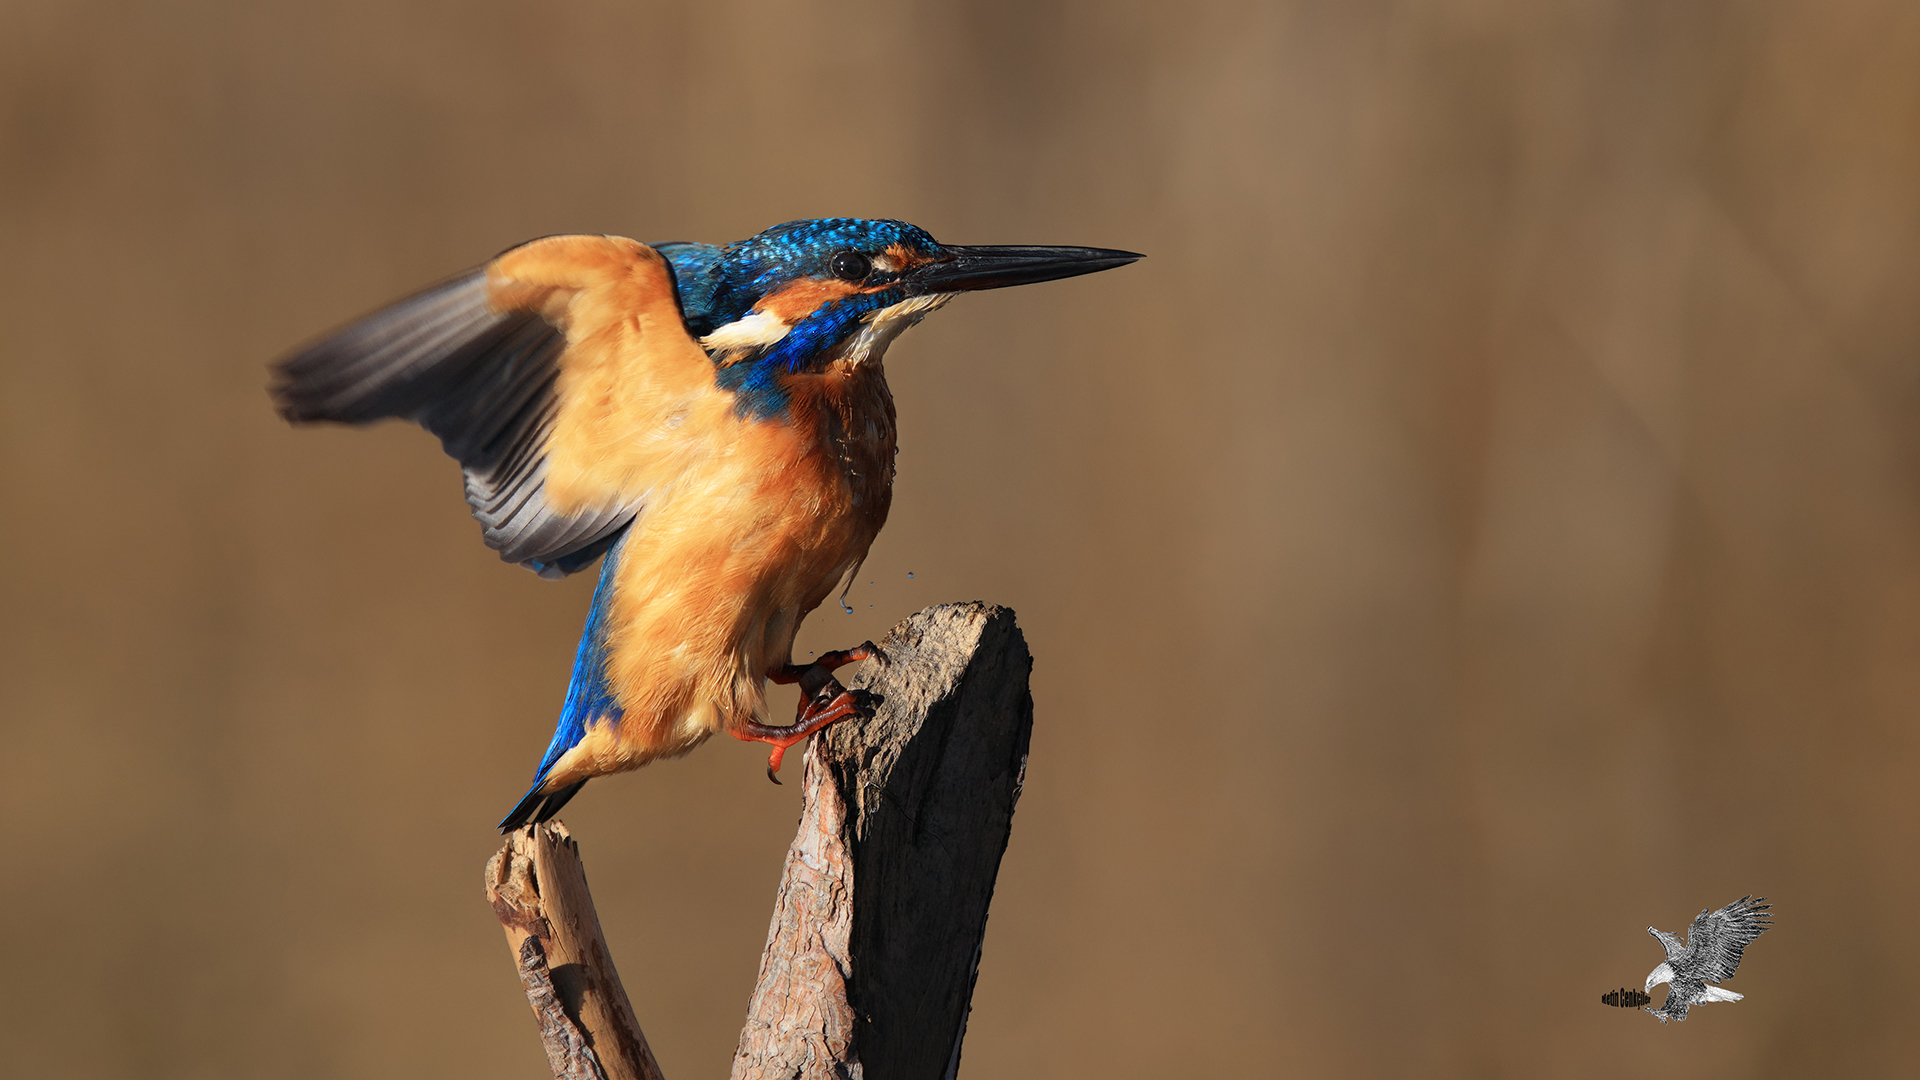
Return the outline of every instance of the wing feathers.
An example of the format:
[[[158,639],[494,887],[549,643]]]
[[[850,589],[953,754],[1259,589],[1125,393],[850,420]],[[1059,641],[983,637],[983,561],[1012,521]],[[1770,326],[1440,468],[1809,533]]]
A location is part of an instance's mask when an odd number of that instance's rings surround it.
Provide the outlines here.
[[[468,501],[488,544],[510,560],[551,578],[582,570],[640,512],[654,479],[628,460],[617,469],[601,470],[599,458],[632,432],[655,433],[672,424],[647,413],[674,405],[648,386],[685,388],[711,382],[710,366],[677,315],[671,277],[658,253],[635,242],[612,237],[562,236],[535,241],[374,313],[278,364],[272,393],[282,415],[292,422],[364,423],[387,417],[408,418],[439,437],[446,452],[462,464]],[[557,502],[548,491],[549,460],[558,447],[566,461],[568,497]],[[609,395],[604,375],[619,372],[641,391]],[[570,383],[598,401],[567,403]],[[568,380],[575,367],[601,375]],[[604,403],[617,396],[619,409],[610,417]]]
[[[448,371],[474,351],[461,348],[500,330],[501,317],[487,308],[485,275],[476,270],[426,289],[367,317],[279,364],[273,393],[282,415],[292,422],[323,420],[356,423],[391,416],[406,416],[429,400],[457,371]]]
[[[1688,930],[1687,958],[1691,974],[1706,981],[1717,982],[1733,977],[1742,959],[1744,948],[1770,927],[1770,905],[1760,902],[1766,899],[1747,896],[1714,912],[1702,911]]]

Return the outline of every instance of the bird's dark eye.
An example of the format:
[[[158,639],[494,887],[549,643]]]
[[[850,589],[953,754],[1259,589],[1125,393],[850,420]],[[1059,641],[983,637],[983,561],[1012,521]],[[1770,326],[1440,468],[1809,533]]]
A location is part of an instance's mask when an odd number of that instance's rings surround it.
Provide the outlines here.
[[[830,261],[830,270],[838,278],[849,281],[857,281],[864,280],[870,272],[872,265],[871,260],[864,254],[851,250],[843,250],[832,254]]]

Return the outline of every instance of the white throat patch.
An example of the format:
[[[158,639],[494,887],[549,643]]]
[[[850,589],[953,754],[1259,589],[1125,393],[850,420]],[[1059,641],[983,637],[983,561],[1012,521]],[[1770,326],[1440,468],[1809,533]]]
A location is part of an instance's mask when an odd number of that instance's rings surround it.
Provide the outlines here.
[[[861,328],[844,343],[838,357],[856,366],[871,360],[879,360],[893,340],[928,314],[949,302],[956,293],[938,293],[913,297],[874,312],[864,318]]]

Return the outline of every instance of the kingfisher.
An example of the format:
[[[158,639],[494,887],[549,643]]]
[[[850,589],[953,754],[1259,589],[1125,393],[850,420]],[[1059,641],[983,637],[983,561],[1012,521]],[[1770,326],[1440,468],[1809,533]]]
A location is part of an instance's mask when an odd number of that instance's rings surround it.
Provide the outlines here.
[[[487,542],[503,559],[554,580],[602,563],[558,721],[531,788],[500,824],[501,832],[549,819],[591,779],[685,754],[717,732],[771,745],[767,774],[775,783],[785,750],[862,707],[834,671],[875,653],[871,641],[798,665],[791,652],[801,622],[859,568],[888,515],[895,468],[896,414],[881,360],[894,338],[960,293],[1070,277],[1121,266],[1142,257],[1129,251],[1080,247],[940,245],[923,229],[892,219],[829,218],[788,222],[727,246],[682,242],[646,244],[613,235],[559,235],[536,239],[364,317],[276,363],[270,394],[286,421],[362,424],[396,416],[423,426],[463,468],[466,498]],[[802,690],[793,724],[771,724],[764,695],[767,680]]]

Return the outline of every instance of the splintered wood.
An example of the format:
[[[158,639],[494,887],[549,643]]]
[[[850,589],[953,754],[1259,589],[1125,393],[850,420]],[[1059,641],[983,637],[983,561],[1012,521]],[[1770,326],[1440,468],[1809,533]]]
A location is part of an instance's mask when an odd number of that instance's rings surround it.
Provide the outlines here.
[[[956,1076],[992,892],[1022,784],[1032,721],[1030,653],[1009,609],[972,602],[931,607],[896,626],[851,682],[871,716],[844,720],[814,738],[806,756],[801,823],[787,856],[759,975],[733,1064],[732,1080],[909,1080]],[[557,822],[517,831],[487,866],[487,893],[504,928],[555,1076],[564,1080],[650,1080],[661,1077],[609,957],[574,843]]]
[[[486,866],[486,895],[501,923],[536,1017],[554,1075],[561,1080],[664,1080],[630,1006],[607,947],[593,904],[576,846],[562,823],[553,822],[515,831]]]

